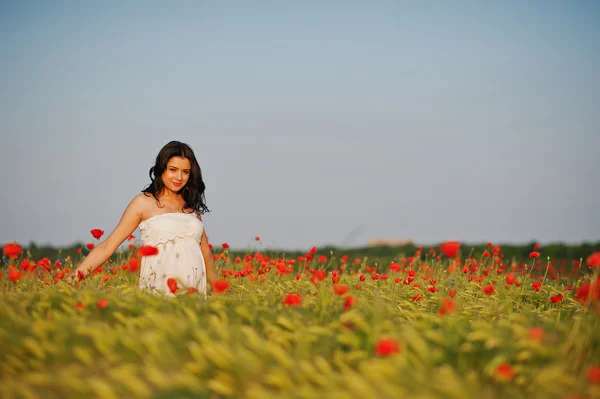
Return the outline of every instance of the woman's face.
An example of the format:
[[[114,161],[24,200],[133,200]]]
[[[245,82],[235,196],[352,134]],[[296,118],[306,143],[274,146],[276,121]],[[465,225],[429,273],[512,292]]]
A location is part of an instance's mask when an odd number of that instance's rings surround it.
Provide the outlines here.
[[[177,192],[183,188],[187,183],[190,175],[191,165],[189,159],[180,156],[176,156],[169,159],[166,168],[162,175],[162,180],[165,187],[173,192]]]

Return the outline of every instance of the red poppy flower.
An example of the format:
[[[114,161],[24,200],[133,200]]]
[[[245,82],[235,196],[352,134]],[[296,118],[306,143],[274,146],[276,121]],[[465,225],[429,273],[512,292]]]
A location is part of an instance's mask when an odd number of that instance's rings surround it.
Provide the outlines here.
[[[224,279],[219,279],[214,281],[212,285],[214,293],[221,294],[225,292],[229,289],[231,285],[230,282]]]
[[[158,248],[150,245],[144,245],[139,248],[138,253],[142,256],[154,256],[158,254],[159,252]]]
[[[438,314],[441,316],[446,314],[450,314],[454,312],[456,307],[455,303],[449,298],[445,298],[442,300],[442,304],[439,310],[438,309]]]
[[[352,307],[356,302],[356,298],[352,297],[354,296],[348,295],[350,296],[347,296],[343,306],[343,310],[346,311]]]
[[[587,377],[588,375],[588,381],[592,384],[600,384],[600,366],[596,365],[593,365],[588,368]]]
[[[452,289],[451,290],[450,288],[449,293],[450,298],[454,298],[456,296],[457,292],[456,290]]]
[[[194,293],[198,293],[199,291],[198,289],[194,287],[191,287],[186,290],[186,295],[190,295]]]
[[[588,256],[588,257],[586,261],[587,265],[593,268],[600,267],[600,252],[595,252]]]
[[[89,250],[93,250],[95,247],[96,246],[92,243],[87,243],[86,246]]]
[[[399,353],[401,350],[401,346],[399,342],[391,338],[380,338],[376,344],[375,349],[375,353],[379,356],[388,356]]]
[[[537,258],[541,255],[539,254],[541,253],[534,251],[529,254],[530,259],[531,258]]]
[[[80,301],[78,301],[77,303],[76,301],[75,308],[77,310],[85,310],[86,308],[85,304]]]
[[[562,293],[557,295],[553,296],[550,297],[550,301],[553,303],[557,303],[561,301],[562,301],[563,297]]]
[[[177,281],[173,278],[168,278],[167,281],[167,285],[171,293],[175,294],[178,290],[179,289],[177,283]]]
[[[109,306],[107,305],[109,304],[107,299],[105,298],[101,298],[96,304],[97,308],[100,309],[104,309]]]
[[[583,305],[591,302],[600,300],[600,275],[593,284],[588,282],[585,283],[580,286],[575,295],[576,300]]]
[[[335,294],[335,295],[342,296],[349,292],[349,288],[346,285],[342,284],[337,284],[333,285],[333,290]]]
[[[541,327],[532,327],[531,329],[530,327],[528,334],[529,338],[533,340],[542,341],[545,339],[546,335],[545,330]]]
[[[487,285],[483,287],[483,292],[487,295],[492,295],[494,293],[495,289],[493,285]]]
[[[447,241],[449,242],[445,242],[440,245],[440,250],[445,256],[450,257],[455,257],[457,254],[460,248],[460,243],[455,241]]]
[[[127,267],[128,265],[127,269],[131,272],[137,272],[139,269],[139,260],[136,258],[131,258],[128,262]]]
[[[11,243],[7,243],[3,248],[3,253],[10,258],[15,258],[19,256],[23,251],[22,247],[15,242]]]
[[[505,278],[506,284],[511,285],[515,282],[516,278],[515,274],[513,273],[508,273]]]
[[[130,241],[136,238],[135,237],[134,235],[130,235],[127,240]]]
[[[229,244],[225,242],[225,243],[222,244],[222,248],[224,249],[228,249],[229,248]]]
[[[104,233],[104,231],[99,229],[92,229],[90,232],[95,239],[100,239]]]
[[[8,276],[10,280],[15,282],[19,280],[21,276],[21,271],[15,268],[12,265],[9,267]]]
[[[288,294],[284,299],[282,303],[287,306],[301,306],[302,302],[301,296],[298,294]]]
[[[497,379],[507,381],[509,381],[513,379],[515,374],[513,367],[511,365],[505,363],[499,364],[496,369],[496,375]]]

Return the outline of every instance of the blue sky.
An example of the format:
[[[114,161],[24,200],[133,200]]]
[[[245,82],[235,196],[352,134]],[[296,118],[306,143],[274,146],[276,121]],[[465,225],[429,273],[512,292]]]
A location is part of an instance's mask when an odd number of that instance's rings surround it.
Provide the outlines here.
[[[112,231],[130,200],[149,182],[148,172],[159,149],[171,139],[187,142],[197,154],[207,185],[207,202],[212,211],[204,219],[210,241],[244,249],[259,234],[265,246],[293,249],[325,244],[359,246],[374,238],[409,239],[424,245],[450,239],[473,242],[600,241],[600,186],[598,182],[600,135],[600,27],[600,3],[591,1],[419,2],[145,2],[5,1],[0,3],[0,130],[3,142],[0,171],[5,190],[0,211],[0,241],[61,245],[88,240],[92,227]]]

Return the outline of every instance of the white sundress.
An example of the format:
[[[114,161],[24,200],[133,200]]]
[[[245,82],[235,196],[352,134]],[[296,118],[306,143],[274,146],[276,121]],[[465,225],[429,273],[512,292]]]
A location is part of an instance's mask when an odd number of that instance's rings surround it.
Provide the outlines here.
[[[139,287],[143,290],[168,296],[173,296],[166,282],[170,278],[176,279],[180,290],[194,287],[201,293],[206,294],[206,269],[204,260],[200,247],[200,243],[204,227],[202,222],[198,219],[195,213],[166,213],[157,215],[142,221],[139,226],[143,245],[150,245],[158,248],[158,255],[142,257],[139,281]]]

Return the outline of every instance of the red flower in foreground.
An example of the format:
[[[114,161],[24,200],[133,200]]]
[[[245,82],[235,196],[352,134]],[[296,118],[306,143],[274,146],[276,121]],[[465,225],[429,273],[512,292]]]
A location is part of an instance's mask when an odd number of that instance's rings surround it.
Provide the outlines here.
[[[550,301],[553,303],[557,303],[561,301],[562,301],[563,297],[562,293],[557,295],[553,296],[550,297]]]
[[[15,242],[11,243],[7,243],[3,248],[3,253],[10,258],[15,258],[17,257],[23,252],[22,247]]]
[[[19,280],[21,276],[21,271],[14,268],[12,265],[9,267],[8,276],[10,280],[15,282]]]
[[[92,229],[90,232],[95,239],[100,239],[104,233],[104,231],[99,229]]]
[[[379,356],[387,356],[395,354],[400,352],[401,346],[399,342],[393,339],[389,338],[380,338],[375,347],[375,353]]]
[[[144,245],[139,248],[139,254],[144,257],[145,256],[154,256],[158,254],[159,252],[158,248],[150,245]]]
[[[600,366],[596,365],[595,365],[588,367],[587,377],[588,375],[588,381],[593,384],[600,384]]]
[[[541,255],[539,254],[541,253],[534,251],[529,254],[530,259],[531,258],[537,258]]]
[[[23,249],[20,245],[15,242],[7,244],[2,249],[3,254],[11,258],[15,258],[20,255],[23,251]]]
[[[595,252],[588,256],[588,257],[586,261],[587,265],[593,268],[600,267],[600,252]]]
[[[581,285],[577,291],[575,297],[576,300],[583,305],[596,301],[600,300],[600,275],[596,280],[596,281],[591,283],[587,282]]]
[[[352,307],[356,302],[356,298],[352,297],[354,296],[348,295],[350,296],[347,296],[343,306],[343,310],[346,311]]]
[[[349,288],[346,285],[342,284],[334,284],[333,286],[333,290],[335,294],[335,295],[342,296],[349,292]]]
[[[483,287],[483,292],[487,295],[492,295],[494,293],[495,289],[493,285],[487,285]]]
[[[451,289],[450,288],[449,293],[450,298],[454,298],[456,296],[457,292],[455,289]]]
[[[212,284],[213,291],[218,294],[221,294],[225,292],[229,289],[231,285],[230,282],[224,279],[218,279],[220,280],[215,280]]]
[[[81,280],[85,280],[86,277],[84,273],[80,270],[78,270],[77,273],[78,278],[81,282]]]
[[[508,273],[506,276],[505,280],[507,285],[511,285],[515,282],[516,278],[515,274],[513,273]]]
[[[282,303],[287,306],[301,306],[302,300],[300,295],[298,294],[288,294],[284,299]]]
[[[174,294],[177,292],[179,288],[178,287],[177,282],[174,278],[171,278],[167,279],[167,285],[170,291]]]
[[[223,243],[222,246],[223,249],[227,249],[229,248],[229,244],[227,243]]]
[[[449,242],[445,242],[440,245],[440,251],[445,255],[448,257],[455,257],[457,254],[460,248],[460,243],[455,241],[447,241]]]
[[[496,367],[496,377],[498,380],[509,381],[513,379],[515,374],[513,367],[511,365],[504,363],[501,364]]]
[[[105,298],[103,298],[99,300],[96,305],[98,309],[106,309],[104,308],[108,307],[108,300]]]
[[[533,327],[529,329],[528,335],[531,340],[543,341],[545,339],[546,335],[546,334],[545,330],[541,327]]]
[[[456,307],[456,304],[449,298],[445,298],[442,300],[442,304],[439,310],[438,309],[438,314],[441,316],[446,314],[450,314],[454,312]]]

